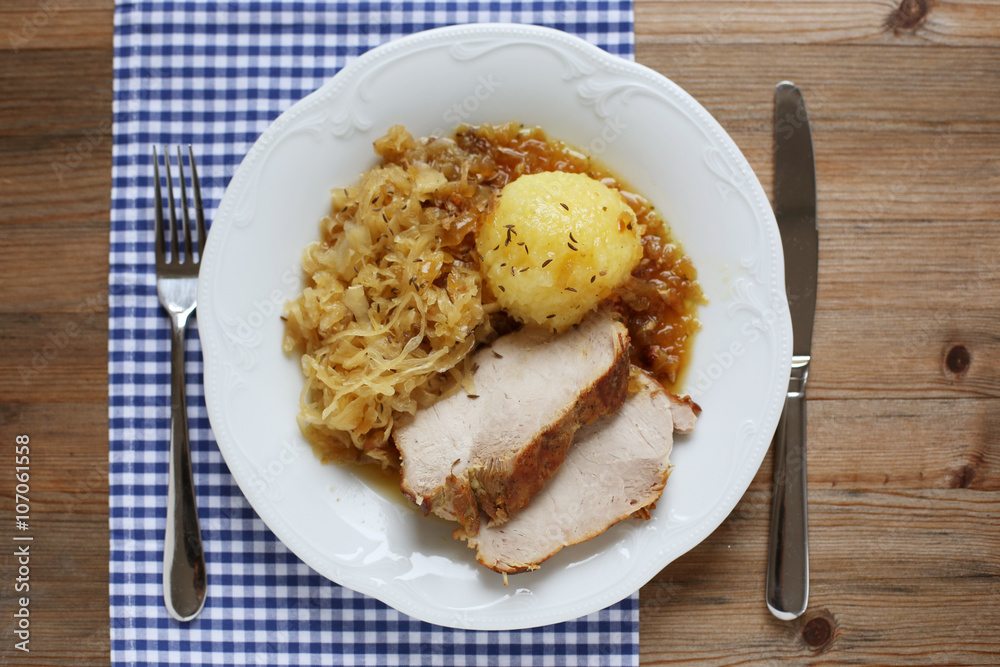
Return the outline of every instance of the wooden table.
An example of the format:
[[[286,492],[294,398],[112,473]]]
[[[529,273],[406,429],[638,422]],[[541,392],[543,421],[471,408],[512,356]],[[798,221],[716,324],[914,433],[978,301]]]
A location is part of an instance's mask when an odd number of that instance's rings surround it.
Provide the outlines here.
[[[733,136],[770,192],[772,88],[788,78],[804,89],[812,119],[818,177],[821,250],[818,308],[810,389],[809,456],[812,588],[808,614],[792,623],[774,620],[762,602],[771,469],[769,457],[735,511],[708,540],[661,572],[641,593],[641,663],[691,662],[996,663],[1000,649],[1000,7],[995,0],[906,0],[899,8],[888,0],[815,1],[641,0],[636,5],[637,60],[667,75],[700,100]],[[0,8],[0,437],[6,462],[1,476],[0,664],[108,664],[107,293],[111,134],[113,8],[110,0],[6,0]],[[30,435],[32,520],[36,537],[31,564],[31,654],[13,651],[13,451],[17,434]]]

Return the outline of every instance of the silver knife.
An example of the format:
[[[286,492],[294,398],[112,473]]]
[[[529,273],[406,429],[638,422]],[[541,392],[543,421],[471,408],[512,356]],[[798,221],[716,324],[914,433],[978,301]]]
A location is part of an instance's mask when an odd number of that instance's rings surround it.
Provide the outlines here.
[[[810,128],[804,101],[800,91],[792,82],[778,83],[775,93],[774,160],[774,208],[782,242],[785,266],[785,283],[793,329],[793,355],[790,379],[783,412],[774,437],[774,479],[766,588],[766,602],[772,614],[782,620],[795,619],[805,611],[808,601],[808,523],[806,469],[806,387],[811,356],[811,346],[816,300],[818,260],[818,233],[816,221],[816,191],[814,159]]]

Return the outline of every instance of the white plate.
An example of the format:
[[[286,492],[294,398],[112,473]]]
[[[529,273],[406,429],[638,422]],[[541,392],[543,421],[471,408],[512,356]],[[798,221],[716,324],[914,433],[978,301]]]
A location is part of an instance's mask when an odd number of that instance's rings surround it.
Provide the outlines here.
[[[201,270],[198,319],[204,353],[207,406],[215,436],[235,479],[265,523],[302,560],[333,581],[379,599],[416,618],[446,626],[481,629],[525,628],[576,618],[622,600],[711,533],[736,505],[763,460],[782,407],[790,369],[791,329],[784,292],[780,236],[763,190],[740,151],[720,126],[693,98],[655,71],[614,57],[568,34],[532,26],[488,24],[435,29],[393,42],[361,56],[322,87],[282,114],[256,142],[237,171],[217,210]],[[318,236],[318,221],[329,211],[329,189],[351,183],[375,161],[371,143],[393,124],[403,123],[416,137],[451,129],[457,122],[501,122],[510,120],[543,127],[550,135],[590,151],[656,204],[695,263],[709,303],[699,311],[704,330],[697,335],[687,389],[705,409],[693,436],[678,439],[672,459],[676,467],[650,521],[624,521],[593,541],[564,550],[535,572],[512,576],[506,588],[501,576],[478,565],[471,550],[451,538],[451,524],[422,516],[393,492],[340,466],[318,464],[295,424],[302,378],[296,360],[281,353],[281,307],[300,290],[300,254]]]

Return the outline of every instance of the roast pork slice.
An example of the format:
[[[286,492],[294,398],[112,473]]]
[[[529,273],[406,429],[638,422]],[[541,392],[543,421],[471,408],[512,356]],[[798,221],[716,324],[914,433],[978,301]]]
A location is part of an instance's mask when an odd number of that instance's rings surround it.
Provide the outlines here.
[[[687,423],[693,423],[695,416],[692,405],[669,395],[653,380],[639,373],[639,391],[629,395],[624,405],[616,414],[580,429],[561,467],[525,508],[502,524],[484,523],[476,534],[467,537],[469,546],[477,550],[477,561],[498,572],[513,573],[534,569],[564,547],[591,539],[623,519],[650,506],[660,498],[671,469],[669,458],[672,446],[675,413]]]
[[[393,436],[402,459],[401,491],[428,512],[462,523],[466,533],[474,534],[478,528],[481,511],[498,524],[523,507],[560,466],[578,428],[618,409],[626,399],[628,380],[628,331],[612,310],[598,310],[574,328],[558,335],[524,329],[497,339],[492,346],[474,354],[476,396],[460,392],[398,423]]]
[[[668,393],[668,397],[671,401],[671,405],[670,409],[673,423],[673,428],[674,432],[685,434],[693,432],[697,417],[701,411],[701,407],[688,396],[679,396],[672,393]]]

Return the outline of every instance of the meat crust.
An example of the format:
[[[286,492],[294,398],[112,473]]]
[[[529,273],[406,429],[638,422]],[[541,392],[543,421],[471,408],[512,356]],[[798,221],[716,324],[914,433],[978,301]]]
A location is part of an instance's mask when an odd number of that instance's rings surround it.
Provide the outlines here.
[[[629,396],[624,405],[617,413],[580,429],[573,445],[559,470],[533,499],[530,505],[503,524],[490,522],[481,526],[478,533],[466,535],[469,546],[477,550],[477,560],[487,567],[503,573],[516,573],[534,569],[564,547],[591,539],[632,514],[643,515],[661,496],[672,466],[669,461],[676,413],[686,427],[693,424],[695,416],[691,403],[680,400],[664,391],[653,379],[639,373],[639,391]]]
[[[460,392],[400,422],[393,437],[402,459],[401,490],[426,512],[461,522],[466,534],[475,534],[480,526],[480,512],[499,525],[523,508],[560,466],[578,428],[615,411],[625,402],[628,385],[628,332],[613,310],[600,310],[587,318],[577,327],[554,337],[525,329],[503,337],[475,355],[477,398]]]

